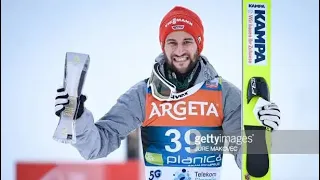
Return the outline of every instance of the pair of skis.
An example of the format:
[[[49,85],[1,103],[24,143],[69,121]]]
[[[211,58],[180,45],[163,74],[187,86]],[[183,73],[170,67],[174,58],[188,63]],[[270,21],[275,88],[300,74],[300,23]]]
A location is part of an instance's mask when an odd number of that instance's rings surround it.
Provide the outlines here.
[[[271,131],[264,126],[254,113],[255,106],[259,104],[258,99],[262,98],[269,102],[270,98],[270,93],[271,47],[271,0],[242,0],[242,11],[243,17],[242,21],[243,49],[243,62],[242,109],[242,136],[251,136],[252,140],[251,142],[243,143],[242,150],[242,180],[271,180]]]

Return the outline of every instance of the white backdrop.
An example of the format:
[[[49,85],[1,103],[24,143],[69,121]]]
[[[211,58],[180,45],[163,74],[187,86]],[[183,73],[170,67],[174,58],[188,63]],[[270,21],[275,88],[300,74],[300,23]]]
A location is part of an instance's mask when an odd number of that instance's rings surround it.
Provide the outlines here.
[[[14,166],[17,161],[25,160],[56,161],[84,161],[76,150],[70,146],[57,143],[51,139],[58,119],[54,114],[54,100],[57,87],[62,84],[64,59],[66,51],[78,52],[90,54],[91,62],[84,89],[84,93],[88,96],[86,107],[92,111],[96,120],[105,114],[115,102],[117,98],[136,82],[150,75],[150,68],[155,58],[160,52],[158,37],[158,27],[163,15],[175,5],[183,5],[192,9],[200,15],[205,27],[204,54],[223,77],[241,88],[241,1],[231,0],[212,1],[208,0],[199,2],[182,0],[178,1],[97,1],[71,0],[67,1],[1,0],[1,15],[1,83],[2,87],[1,92],[1,146],[1,177],[7,180],[14,179]],[[283,0],[273,1],[272,22],[272,90],[271,99],[280,106],[282,113],[282,123],[280,129],[318,129],[319,121],[318,89],[319,29],[319,2],[315,0]],[[273,179],[318,179],[318,155],[274,155],[273,166]],[[240,171],[235,164],[232,156],[226,156],[222,176],[224,180],[240,179]],[[117,162],[125,160],[125,147],[124,145],[109,156],[96,161]]]

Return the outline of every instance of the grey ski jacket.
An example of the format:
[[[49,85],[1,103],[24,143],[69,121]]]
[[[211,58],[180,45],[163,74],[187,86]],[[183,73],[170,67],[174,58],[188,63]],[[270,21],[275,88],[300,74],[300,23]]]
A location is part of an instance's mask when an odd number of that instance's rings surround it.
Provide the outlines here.
[[[115,105],[101,118],[95,122],[92,114],[86,107],[84,112],[80,118],[76,120],[76,131],[77,143],[73,145],[79,152],[83,158],[87,160],[101,158],[105,157],[119,147],[122,140],[131,132],[141,126],[145,118],[145,102],[147,90],[147,85],[144,79],[131,87],[129,90],[119,97]],[[224,79],[222,79],[223,106],[224,118],[222,126],[223,133],[228,136],[241,136],[241,91],[231,83]],[[195,84],[203,81],[212,79],[219,74],[214,69],[205,56],[201,56],[201,70]],[[230,152],[234,155],[236,164],[241,168],[241,149],[239,145],[230,143],[229,145],[235,146],[239,146],[237,152]],[[155,60],[163,64],[164,60],[163,56],[161,53]]]

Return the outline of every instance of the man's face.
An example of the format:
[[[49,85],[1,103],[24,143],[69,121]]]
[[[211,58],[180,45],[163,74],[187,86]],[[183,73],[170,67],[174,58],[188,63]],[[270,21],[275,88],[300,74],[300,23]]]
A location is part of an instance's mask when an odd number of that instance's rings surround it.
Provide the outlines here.
[[[190,34],[183,31],[177,31],[169,34],[166,39],[165,42],[164,48],[165,54],[167,58],[167,63],[170,69],[171,69],[175,72],[181,73],[182,74],[187,72],[194,67],[198,58],[197,47],[195,40]]]

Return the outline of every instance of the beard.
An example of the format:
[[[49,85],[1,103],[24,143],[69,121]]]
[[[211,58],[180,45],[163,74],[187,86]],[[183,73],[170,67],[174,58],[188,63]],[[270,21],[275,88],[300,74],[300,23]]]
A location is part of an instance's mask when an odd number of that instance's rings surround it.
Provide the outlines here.
[[[192,56],[192,58],[190,54],[184,54],[181,56],[172,55],[170,56],[171,62],[166,55],[166,60],[165,62],[167,66],[168,69],[173,72],[179,77],[184,77],[191,73],[192,71],[195,67],[197,63],[199,58],[199,54],[197,53],[196,53]],[[175,57],[184,57],[182,56],[186,56],[190,62],[186,69],[186,71],[182,73],[174,64],[173,62]]]

